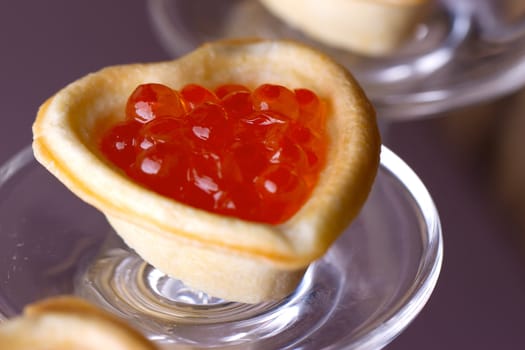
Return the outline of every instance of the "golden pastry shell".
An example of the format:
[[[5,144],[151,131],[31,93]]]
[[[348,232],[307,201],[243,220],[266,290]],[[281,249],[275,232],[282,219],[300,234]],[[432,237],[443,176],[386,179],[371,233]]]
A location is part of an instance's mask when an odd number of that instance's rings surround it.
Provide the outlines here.
[[[19,350],[49,349],[54,350],[97,350],[101,349],[116,350],[158,350],[158,348],[140,333],[131,327],[127,323],[83,300],[72,296],[57,296],[28,305],[24,310],[24,314],[0,324],[0,349]]]
[[[276,271],[302,271],[311,262],[323,255],[337,237],[357,214],[365,201],[373,183],[379,162],[380,142],[374,110],[359,85],[345,69],[320,52],[294,42],[249,39],[213,42],[206,44],[187,55],[176,60],[156,63],[134,64],[109,67],[88,75],[72,83],[47,100],[40,109],[33,127],[35,157],[74,193],[103,212],[126,242],[148,261],[170,275],[179,275],[165,270],[171,268],[170,256],[177,254],[177,246],[185,246],[194,251],[187,258],[209,254],[240,261],[269,266]],[[157,82],[178,89],[190,82],[212,87],[231,82],[243,84],[252,88],[264,83],[281,84],[291,88],[301,87],[311,89],[328,102],[328,130],[330,142],[326,165],[310,198],[296,214],[283,224],[273,226],[227,217],[196,209],[155,193],[136,183],[104,158],[98,147],[98,133],[123,117],[126,99],[136,86],[146,82]],[[204,272],[213,268],[213,259],[201,266]],[[180,268],[191,275],[191,264]]]
[[[328,45],[366,55],[373,56],[389,55],[394,52],[413,34],[417,24],[424,16],[432,0],[326,0],[322,1],[312,0],[260,0],[271,12],[284,21],[313,38]]]

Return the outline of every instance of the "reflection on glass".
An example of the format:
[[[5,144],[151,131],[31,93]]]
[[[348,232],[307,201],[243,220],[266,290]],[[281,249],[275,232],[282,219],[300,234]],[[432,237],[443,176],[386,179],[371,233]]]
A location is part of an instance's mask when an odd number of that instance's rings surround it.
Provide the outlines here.
[[[204,348],[253,349],[297,348],[316,349],[330,346],[336,349],[377,349],[386,345],[408,325],[426,303],[435,286],[441,266],[442,252],[441,227],[436,209],[424,186],[413,172],[387,148],[382,149],[381,167],[369,199],[358,218],[347,229],[324,257],[311,265],[297,290],[281,301],[257,304],[241,304],[215,298],[189,288],[148,265],[126,247],[99,212],[80,201],[36,162],[29,147],[0,168],[0,314],[4,319],[17,315],[27,303],[53,295],[68,293],[79,295],[127,320],[150,337],[170,349]]]

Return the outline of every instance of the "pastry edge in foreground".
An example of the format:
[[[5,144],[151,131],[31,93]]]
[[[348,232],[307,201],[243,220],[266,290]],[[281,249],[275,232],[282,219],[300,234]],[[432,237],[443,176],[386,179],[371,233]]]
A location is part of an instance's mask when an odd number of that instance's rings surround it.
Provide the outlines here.
[[[52,297],[30,304],[24,308],[23,314],[0,324],[0,349],[21,350],[49,349],[54,350],[74,350],[78,349],[93,350],[105,349],[118,350],[159,350],[156,346],[140,333],[124,321],[109,313],[75,296],[64,295]]]

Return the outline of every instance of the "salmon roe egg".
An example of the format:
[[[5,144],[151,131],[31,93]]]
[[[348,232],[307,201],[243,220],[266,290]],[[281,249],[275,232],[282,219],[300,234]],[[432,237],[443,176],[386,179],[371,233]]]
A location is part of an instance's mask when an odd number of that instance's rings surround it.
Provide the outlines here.
[[[195,84],[189,84],[184,86],[180,93],[181,93],[183,100],[187,110],[192,110],[201,105],[207,102],[218,103],[219,101],[215,94],[206,88]]]
[[[326,121],[325,102],[311,90],[300,88],[293,90],[274,84],[263,84],[252,90],[243,85],[228,83],[211,89],[195,84],[188,84],[178,91],[157,83],[139,85],[128,98],[124,121],[114,125],[101,136],[100,149],[107,159],[136,181],[154,191],[191,206],[224,215],[237,217],[246,220],[274,224],[282,223],[295,214],[309,197],[325,162],[328,141],[325,128]]]
[[[133,119],[141,123],[146,123],[159,116],[170,116],[181,117],[184,113],[184,109],[179,94],[165,85],[154,83],[149,84],[143,84],[138,86],[129,98],[126,107],[126,117],[129,119]]]
[[[233,92],[238,92],[242,91],[247,92],[251,92],[248,88],[243,85],[237,84],[225,84],[218,86],[214,91],[215,95],[220,99],[222,99],[229,94]]]

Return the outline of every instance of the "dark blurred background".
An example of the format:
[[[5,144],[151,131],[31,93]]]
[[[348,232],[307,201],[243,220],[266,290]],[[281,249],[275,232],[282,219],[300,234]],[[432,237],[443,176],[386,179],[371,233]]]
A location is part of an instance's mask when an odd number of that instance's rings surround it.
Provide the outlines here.
[[[522,97],[516,94],[426,119],[393,124],[384,136],[384,143],[404,159],[419,175],[430,191],[441,215],[445,244],[445,259],[438,285],[428,304],[412,324],[389,346],[388,350],[409,349],[520,349],[525,348],[525,203],[523,160],[525,155],[525,92]],[[35,1],[19,0],[2,3],[0,15],[0,164],[31,142],[31,125],[38,107],[43,101],[66,84],[90,72],[108,65],[170,59],[153,32],[145,1],[107,0],[76,1],[60,0]]]

